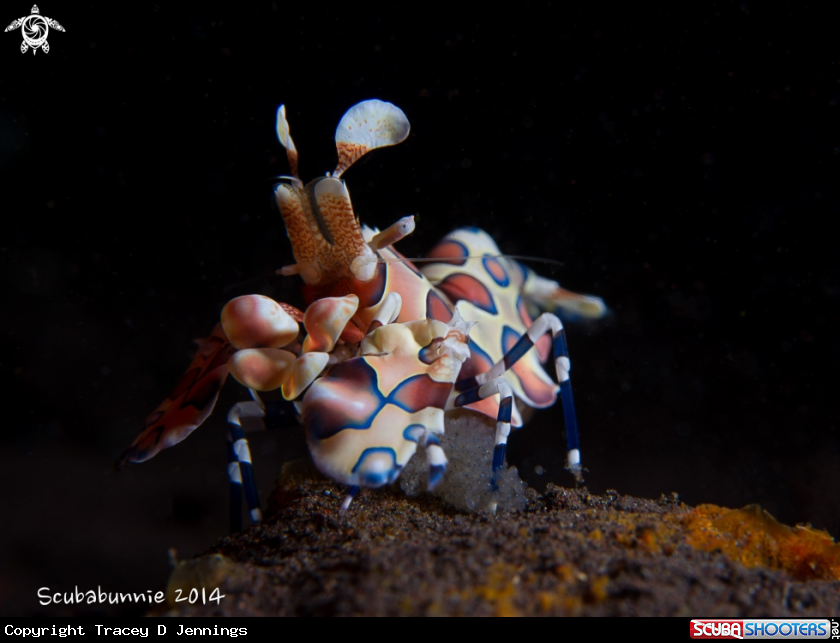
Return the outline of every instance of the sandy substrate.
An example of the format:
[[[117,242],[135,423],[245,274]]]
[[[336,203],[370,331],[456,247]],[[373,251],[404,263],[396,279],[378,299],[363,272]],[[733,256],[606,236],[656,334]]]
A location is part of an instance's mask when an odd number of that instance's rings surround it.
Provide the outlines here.
[[[493,515],[462,513],[429,496],[407,497],[397,487],[361,493],[344,519],[339,517],[340,496],[334,483],[298,476],[281,485],[270,500],[265,522],[220,542],[204,555],[177,567],[170,582],[170,597],[175,598],[175,588],[203,587],[208,598],[218,586],[225,598],[202,605],[179,602],[175,613],[198,615],[630,615],[729,617],[827,616],[840,613],[840,581],[804,578],[815,576],[837,579],[837,548],[826,538],[821,559],[807,559],[802,568],[774,569],[776,565],[740,555],[769,543],[766,528],[730,548],[714,546],[716,510],[702,514],[669,496],[656,501],[616,495],[599,496],[549,485],[543,496],[528,488],[526,509]],[[768,527],[799,543],[799,532],[776,524]],[[730,512],[740,523],[746,514]]]

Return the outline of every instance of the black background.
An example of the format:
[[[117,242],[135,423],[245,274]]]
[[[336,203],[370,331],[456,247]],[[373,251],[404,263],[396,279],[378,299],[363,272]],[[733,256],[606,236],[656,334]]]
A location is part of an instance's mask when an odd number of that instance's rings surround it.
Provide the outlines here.
[[[503,13],[482,9],[469,16],[414,3],[374,10],[357,5],[298,5],[261,1],[224,9],[140,4],[39,5],[67,31],[49,33],[50,54],[20,54],[21,31],[0,34],[0,267],[2,271],[2,501],[0,613],[69,612],[37,606],[36,588],[130,591],[155,590],[167,575],[167,547],[189,557],[227,532],[224,410],[244,393],[230,384],[215,416],[185,443],[118,474],[110,466],[188,365],[193,338],[208,334],[226,300],[252,291],[299,304],[298,282],[270,275],[292,259],[282,223],[272,204],[270,177],[289,172],[274,132],[275,109],[284,102],[306,180],[334,168],[333,130],[344,111],[360,100],[376,97],[400,105],[413,125],[407,142],[372,154],[344,175],[362,221],[382,227],[407,214],[417,214],[417,230],[399,249],[419,257],[454,226],[479,225],[495,236],[503,252],[559,259],[563,266],[532,265],[568,288],[603,296],[612,313],[599,323],[571,325],[568,332],[588,489],[654,497],[676,490],[687,503],[760,504],[785,523],[806,522],[840,534],[837,386],[840,280],[837,249],[840,78],[830,16],[794,3],[772,9],[735,2],[661,12],[520,2]],[[560,406],[544,411],[510,440],[509,459],[534,486],[573,483],[562,467],[564,443]],[[252,440],[264,499],[283,461],[304,455],[301,430],[293,428]],[[23,2],[3,4],[3,25],[29,13]]]

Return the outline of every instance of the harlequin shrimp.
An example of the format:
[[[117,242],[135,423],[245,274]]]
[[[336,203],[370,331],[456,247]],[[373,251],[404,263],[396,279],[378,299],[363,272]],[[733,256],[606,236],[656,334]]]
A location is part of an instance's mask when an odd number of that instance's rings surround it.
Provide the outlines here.
[[[597,319],[606,311],[601,299],[572,293],[503,254],[487,232],[467,227],[449,233],[432,251],[421,270],[392,247],[414,229],[414,217],[405,217],[381,232],[358,224],[342,174],[359,158],[377,148],[398,144],[409,135],[409,120],[398,107],[375,99],[356,104],[343,116],[335,133],[339,162],[334,171],[305,185],[298,176],[298,156],[282,104],[277,111],[276,132],[287,154],[292,176],[279,177],[274,195],[290,239],[296,263],[277,271],[285,275],[301,275],[307,307],[304,311],[261,295],[240,296],[227,304],[211,336],[198,341],[199,348],[189,368],[168,398],[147,418],[144,430],[117,463],[139,463],[184,439],[210,416],[228,373],[250,390],[252,400],[235,404],[228,413],[232,527],[238,528],[243,492],[253,521],[262,520],[245,429],[286,413],[291,403],[304,427],[313,462],[324,475],[350,488],[341,507],[344,512],[359,489],[394,483],[421,445],[428,463],[427,486],[430,491],[442,481],[448,461],[440,444],[449,412],[462,408],[496,419],[490,482],[503,467],[508,434],[523,423],[517,403],[544,409],[561,397],[567,436],[567,467],[580,482],[581,464],[565,330],[555,311]],[[557,384],[541,367],[553,354]],[[279,390],[285,403],[263,400],[260,393]]]

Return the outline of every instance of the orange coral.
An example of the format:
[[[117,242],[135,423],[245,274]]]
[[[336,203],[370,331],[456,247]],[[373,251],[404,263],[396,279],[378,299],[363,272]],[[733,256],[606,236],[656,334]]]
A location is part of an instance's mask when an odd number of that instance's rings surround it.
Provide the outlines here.
[[[827,532],[804,526],[789,527],[780,523],[757,505],[750,505],[741,509],[732,510],[712,505],[700,505],[683,518],[688,543],[698,549],[705,551],[719,550],[729,557],[749,567],[759,566],[783,570],[799,580],[821,579],[826,580],[840,580],[840,547]]]

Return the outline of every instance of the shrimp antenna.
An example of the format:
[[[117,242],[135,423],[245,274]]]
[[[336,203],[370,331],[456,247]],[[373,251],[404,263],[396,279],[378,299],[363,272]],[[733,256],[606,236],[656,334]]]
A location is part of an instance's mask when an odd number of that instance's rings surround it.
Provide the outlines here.
[[[566,265],[563,262],[547,258],[519,255],[503,254],[492,255],[488,254],[479,256],[475,255],[471,256],[433,257],[418,257],[416,258],[404,257],[388,259],[380,258],[376,263],[402,263],[408,261],[415,263],[429,263],[453,261],[462,261],[466,259],[478,260],[488,258],[503,258],[542,263],[560,266]]]

